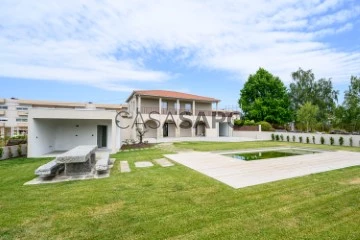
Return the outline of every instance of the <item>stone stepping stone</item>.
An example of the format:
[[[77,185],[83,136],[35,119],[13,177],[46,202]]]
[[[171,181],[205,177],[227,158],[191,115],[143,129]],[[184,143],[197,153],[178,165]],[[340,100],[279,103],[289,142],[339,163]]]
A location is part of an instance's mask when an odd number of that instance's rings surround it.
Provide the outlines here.
[[[146,161],[138,161],[140,162],[135,162],[135,166],[138,168],[143,168],[150,167],[154,166],[152,162]]]
[[[124,173],[127,172],[131,172],[131,170],[129,166],[128,161],[120,161],[120,172]]]
[[[156,159],[155,162],[161,166],[164,167],[169,167],[174,166],[174,164],[168,160],[164,158],[160,158],[162,159]]]

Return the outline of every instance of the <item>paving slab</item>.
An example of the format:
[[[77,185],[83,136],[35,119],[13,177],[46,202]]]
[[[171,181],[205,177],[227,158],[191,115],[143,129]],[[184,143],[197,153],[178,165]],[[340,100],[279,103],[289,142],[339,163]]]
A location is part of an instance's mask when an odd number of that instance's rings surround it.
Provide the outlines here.
[[[343,168],[360,165],[360,153],[340,151],[334,152],[322,152],[311,154],[261,160],[249,161],[237,160],[219,153],[203,152],[191,152],[165,155],[166,158],[179,163],[208,176],[226,184],[234,188],[241,188],[271,182],[291,178]]]
[[[164,158],[160,158],[162,159],[158,159],[154,160],[156,163],[163,167],[169,167],[174,166],[174,164],[168,160]]]
[[[140,168],[145,168],[154,166],[152,162],[146,161],[137,161],[139,162],[135,162],[135,167]]]
[[[128,161],[120,161],[120,172],[124,173],[129,172],[131,172],[131,170],[129,166]]]

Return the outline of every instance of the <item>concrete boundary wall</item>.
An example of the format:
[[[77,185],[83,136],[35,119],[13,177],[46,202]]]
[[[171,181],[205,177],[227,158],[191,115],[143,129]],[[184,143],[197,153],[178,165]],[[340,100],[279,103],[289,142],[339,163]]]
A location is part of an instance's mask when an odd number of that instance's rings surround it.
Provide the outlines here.
[[[353,147],[360,147],[360,135],[351,135],[331,134],[327,134],[307,133],[303,133],[281,132],[265,132],[249,131],[245,132],[239,131],[234,131],[233,133],[233,137],[243,137],[256,139],[267,140],[272,140],[271,136],[272,134],[279,135],[283,135],[284,137],[284,142],[287,142],[287,136],[291,137],[290,138],[290,142],[293,142],[293,136],[295,136],[295,142],[299,142],[299,138],[301,135],[302,139],[302,143],[306,143],[306,139],[308,136],[310,140],[310,144],[314,144],[312,139],[314,135],[315,138],[315,144],[321,144],[320,140],[322,136],[323,137],[324,137],[326,145],[330,145],[330,138],[333,137],[334,139],[334,145],[340,146],[339,145],[339,138],[342,137],[344,138],[344,142],[343,146],[350,146],[350,138],[352,138],[353,142]]]
[[[18,152],[18,146],[20,145],[15,145],[13,146],[8,146],[2,147],[3,151],[2,158],[1,156],[0,160],[4,160],[9,158],[9,151],[11,151],[12,155],[12,157],[19,157]],[[27,155],[27,144],[20,144],[22,151],[22,155],[25,156]]]

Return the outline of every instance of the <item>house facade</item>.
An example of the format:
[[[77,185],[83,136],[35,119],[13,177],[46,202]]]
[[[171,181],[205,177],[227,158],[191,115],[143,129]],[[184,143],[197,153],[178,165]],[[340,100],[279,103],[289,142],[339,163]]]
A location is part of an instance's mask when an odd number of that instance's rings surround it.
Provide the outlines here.
[[[230,136],[232,130],[225,120],[221,123],[219,120],[220,113],[224,114],[224,112],[218,111],[218,104],[220,100],[213,98],[178,92],[159,90],[149,90],[147,91],[134,91],[127,100],[128,110],[132,124],[131,133],[131,138],[136,138],[136,127],[141,127],[146,129],[145,138],[152,139],[190,137],[207,137]]]
[[[112,105],[89,104],[58,107],[42,106],[29,108],[27,119],[28,131],[28,157],[39,157],[52,152],[61,152],[69,150],[79,145],[96,145],[100,148],[108,149],[112,153],[116,153],[126,139],[138,139],[137,129],[145,130],[144,139],[154,142],[159,142],[165,138],[175,138],[210,137],[232,136],[232,127],[228,124],[233,122],[234,117],[231,112],[218,111],[218,99],[179,92],[159,90],[150,90],[148,91],[133,91],[124,104]]]

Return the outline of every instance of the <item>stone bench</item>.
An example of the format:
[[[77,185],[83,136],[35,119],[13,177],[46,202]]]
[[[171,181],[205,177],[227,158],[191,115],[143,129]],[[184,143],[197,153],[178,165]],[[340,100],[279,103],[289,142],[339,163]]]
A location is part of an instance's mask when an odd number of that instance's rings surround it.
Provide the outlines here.
[[[95,170],[99,172],[106,171],[110,168],[109,167],[110,156],[109,152],[96,152],[96,159]]]
[[[64,164],[58,163],[57,164],[56,160],[53,160],[41,166],[35,170],[35,175],[37,175],[43,178],[57,175],[60,172],[64,170]]]
[[[65,175],[80,174],[87,174],[92,172],[93,166],[95,163],[95,152],[97,148],[97,146],[93,145],[81,145],[79,146],[74,148],[56,157],[55,161],[58,163],[62,163],[65,164]]]

